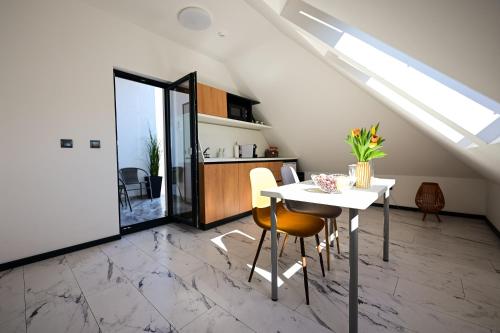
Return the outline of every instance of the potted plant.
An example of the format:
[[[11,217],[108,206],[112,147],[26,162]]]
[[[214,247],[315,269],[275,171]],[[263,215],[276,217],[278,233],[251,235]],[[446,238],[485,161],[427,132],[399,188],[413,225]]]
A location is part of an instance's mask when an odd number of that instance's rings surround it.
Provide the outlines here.
[[[346,142],[352,147],[352,154],[357,158],[356,175],[356,187],[361,188],[369,188],[371,180],[371,164],[368,162],[376,158],[382,158],[387,154],[380,150],[382,148],[382,144],[385,140],[381,136],[377,135],[379,124],[377,124],[369,129],[361,128],[355,128],[347,135]]]
[[[161,196],[162,177],[158,176],[160,164],[160,145],[156,137],[152,135],[151,130],[149,130],[149,136],[146,143],[146,148],[148,160],[148,167],[150,176],[145,179],[150,183],[151,193],[149,193],[150,190],[148,186],[148,194],[150,194],[152,198],[157,198]]]

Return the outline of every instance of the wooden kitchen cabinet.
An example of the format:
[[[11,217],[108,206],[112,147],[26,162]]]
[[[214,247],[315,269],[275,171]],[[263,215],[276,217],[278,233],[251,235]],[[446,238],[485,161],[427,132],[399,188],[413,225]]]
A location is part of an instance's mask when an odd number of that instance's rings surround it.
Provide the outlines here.
[[[216,116],[220,117],[227,118],[227,93],[224,91],[201,83],[197,83],[197,108],[199,113]]]
[[[224,213],[225,217],[228,217],[236,215],[240,213],[239,206],[240,206],[239,187],[239,173],[238,164],[234,163],[220,164],[222,168],[223,198]]]
[[[223,185],[221,181],[223,177],[221,164],[204,164],[204,189],[203,193],[204,197],[204,223],[210,223],[224,218],[224,208],[221,199],[223,195]]]
[[[279,161],[275,161],[271,162],[268,162],[267,164],[267,168],[269,168],[272,172],[277,182],[278,182],[280,186],[282,182],[281,169],[282,165],[283,167],[283,162]]]
[[[226,218],[251,211],[252,209],[252,198],[250,178],[250,171],[255,168],[262,167],[270,169],[280,185],[281,181],[281,173],[282,161],[273,161],[271,162],[251,162],[231,163],[209,164],[204,164],[204,181],[203,179],[204,188],[203,192],[204,198],[204,223],[208,224]]]
[[[263,163],[238,163],[239,183],[239,213],[247,212],[252,210],[251,195],[250,170],[257,167],[262,166]]]

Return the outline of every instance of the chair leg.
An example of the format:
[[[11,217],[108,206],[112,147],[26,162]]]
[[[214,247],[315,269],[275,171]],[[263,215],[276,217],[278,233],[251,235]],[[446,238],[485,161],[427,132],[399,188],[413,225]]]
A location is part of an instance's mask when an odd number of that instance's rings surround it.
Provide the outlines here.
[[[285,236],[283,240],[282,246],[280,252],[279,257],[283,257],[282,256],[285,246],[288,236],[288,234],[285,234]]]
[[[439,216],[439,214],[435,214],[439,222],[442,222]]]
[[[264,229],[261,236],[258,247],[253,263],[248,281],[248,282],[252,282],[251,281],[256,264],[256,263],[258,259],[263,242],[266,234],[266,230]]]
[[[309,305],[309,295],[308,286],[307,267],[306,257],[305,253],[304,240],[301,236],[300,238],[300,243],[302,260],[302,264],[304,281],[304,285],[306,297],[306,304]]]
[[[334,230],[334,234],[335,234],[337,248],[338,254],[340,254],[339,237],[339,231],[337,225],[336,219],[333,219]]]
[[[427,213],[424,213],[422,220],[422,221],[426,221],[425,220]]]
[[[125,191],[125,197],[127,203],[128,201],[129,208],[131,213],[132,211],[132,209],[128,193],[128,192],[125,188],[124,193]]]
[[[330,234],[329,229],[329,219],[326,219],[325,224],[325,239],[326,253],[327,259],[326,257],[327,263],[327,270],[330,271],[330,242],[329,238]]]
[[[323,260],[321,251],[320,242],[318,234],[316,234],[315,237],[316,241],[317,249],[319,255],[320,263],[322,274],[323,277],[325,277],[325,273]]]

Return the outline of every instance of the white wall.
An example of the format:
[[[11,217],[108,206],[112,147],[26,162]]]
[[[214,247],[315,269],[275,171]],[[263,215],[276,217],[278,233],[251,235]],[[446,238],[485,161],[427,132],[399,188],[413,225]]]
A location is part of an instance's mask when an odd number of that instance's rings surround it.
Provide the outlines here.
[[[113,78],[113,66],[169,80],[174,80],[196,69],[201,81],[214,83],[222,87],[235,87],[224,65],[212,59],[127,23],[77,1],[67,0],[28,1],[7,0],[0,3],[0,45],[2,57],[0,64],[0,148],[2,155],[0,162],[0,182],[4,190],[0,191],[0,263],[118,234],[119,230],[117,197]],[[74,149],[59,149],[59,138],[73,138],[75,143]],[[101,139],[102,149],[88,149],[89,139]]]
[[[217,157],[217,151],[221,148],[225,148],[224,157],[234,157],[233,148],[236,142],[240,145],[245,144],[257,144],[257,157],[264,157],[265,150],[269,146],[261,131],[252,130],[218,125],[202,123],[199,123],[198,134],[200,143],[203,149],[210,147],[208,152],[212,158]]]
[[[415,201],[415,196],[419,187],[422,182],[435,182],[439,184],[445,198],[445,206],[443,210],[451,212],[485,215],[487,203],[487,184],[483,179],[477,178],[441,177],[431,176],[416,176],[379,174],[375,171],[375,177],[396,179],[396,185],[391,192],[390,204],[399,206],[416,208]],[[310,174],[327,173],[349,173],[345,170],[341,169],[337,170],[307,171],[305,177],[310,180]],[[383,203],[383,199],[381,198],[376,202]]]
[[[487,210],[486,215],[490,222],[500,231],[500,185],[493,182],[488,182],[487,205]]]
[[[156,103],[162,103],[161,109],[163,110],[163,99],[155,101],[155,90],[159,88],[120,78],[116,78],[115,82],[116,96],[116,113],[117,125],[118,147],[118,168],[135,167],[141,168],[149,172],[148,158],[146,148],[146,143],[148,139],[150,130],[153,136],[157,137],[156,118]]]

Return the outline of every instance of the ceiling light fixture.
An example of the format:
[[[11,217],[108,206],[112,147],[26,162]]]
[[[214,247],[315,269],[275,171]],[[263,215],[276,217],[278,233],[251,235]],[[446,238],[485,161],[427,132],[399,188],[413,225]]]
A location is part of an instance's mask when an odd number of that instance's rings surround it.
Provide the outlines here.
[[[181,24],[183,26],[188,29],[193,30],[199,31],[207,29],[211,24],[211,18],[209,13],[205,9],[198,7],[187,7],[180,10],[177,16],[178,20]]]

